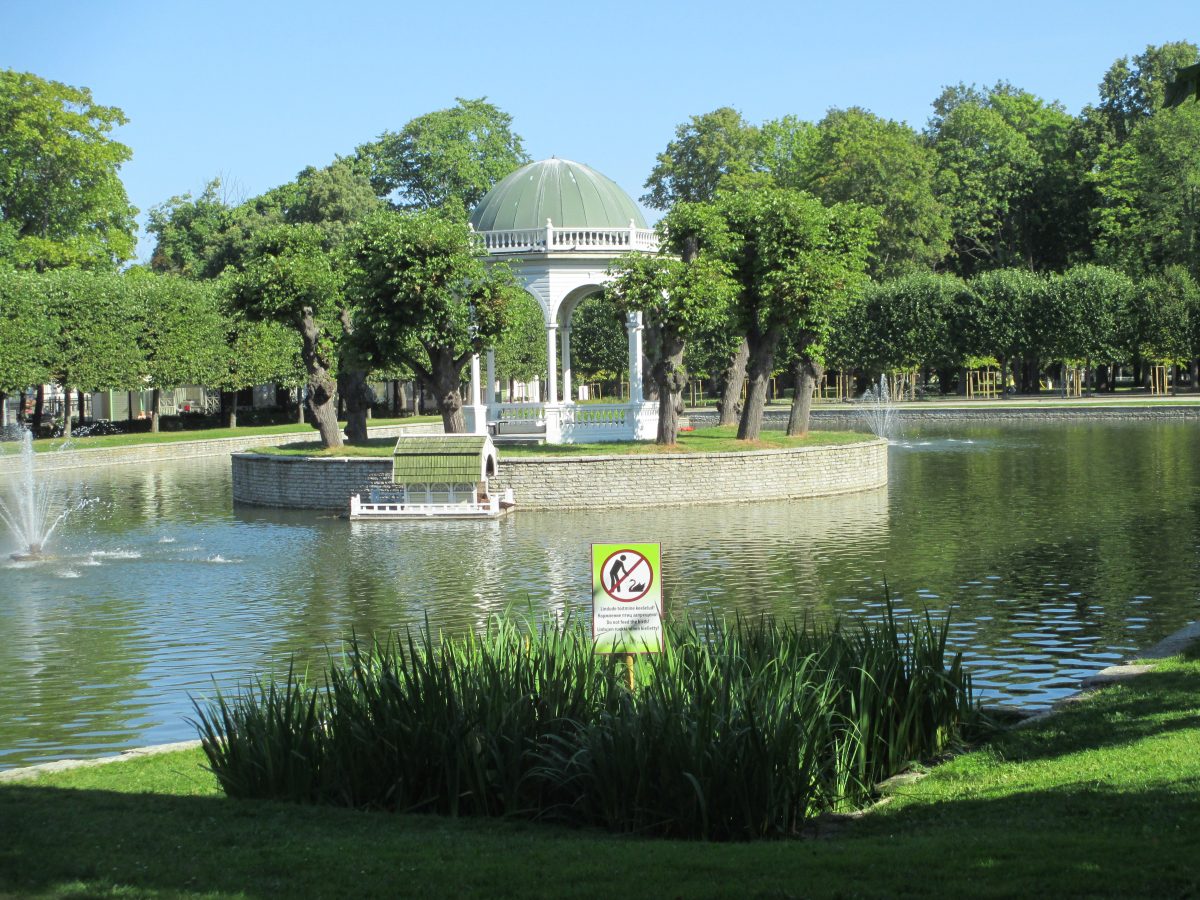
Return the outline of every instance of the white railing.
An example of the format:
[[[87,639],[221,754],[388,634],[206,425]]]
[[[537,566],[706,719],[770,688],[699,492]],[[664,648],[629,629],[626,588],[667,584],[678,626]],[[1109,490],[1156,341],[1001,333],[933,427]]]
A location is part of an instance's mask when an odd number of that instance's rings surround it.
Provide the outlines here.
[[[350,515],[351,519],[378,518],[490,516],[500,513],[500,497],[490,496],[486,502],[430,503],[390,502],[366,502],[361,500],[360,495],[353,494],[350,503]]]
[[[477,232],[477,238],[483,250],[490,254],[581,251],[603,251],[626,252],[632,250],[647,252],[658,252],[658,238],[653,230],[633,227],[615,228],[578,228],[547,225],[543,228],[487,231]]]
[[[629,404],[581,404],[570,407],[571,413],[570,418],[564,420],[564,426],[585,427],[591,429],[611,428],[615,429],[628,427],[628,419],[631,408]]]

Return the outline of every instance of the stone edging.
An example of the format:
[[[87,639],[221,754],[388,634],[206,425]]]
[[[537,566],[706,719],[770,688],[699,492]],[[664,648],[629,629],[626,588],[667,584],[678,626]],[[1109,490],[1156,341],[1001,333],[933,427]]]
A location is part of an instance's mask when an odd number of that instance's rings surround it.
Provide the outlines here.
[[[939,408],[932,406],[899,405],[893,408],[892,415],[905,422],[968,421],[981,422],[1022,420],[1036,422],[1050,422],[1104,420],[1130,421],[1200,419],[1200,404],[1187,404],[1143,406],[1054,406],[1052,401],[1045,401],[1045,407],[1011,407],[991,406],[981,400],[978,406],[969,408],[959,407]],[[811,412],[813,424],[825,427],[842,427],[862,422],[860,407],[850,402],[836,407],[814,407]],[[692,425],[707,427],[717,424],[716,410],[693,410],[687,412]],[[783,428],[790,412],[785,409],[768,409],[764,414],[764,426]]]
[[[52,471],[227,455],[236,452],[260,446],[275,446],[313,437],[318,433],[314,432],[290,432],[279,434],[262,434],[239,437],[143,444],[120,447],[51,451],[34,454],[35,471]],[[394,437],[407,433],[441,433],[442,427],[439,421],[369,427],[368,432],[370,437]],[[15,454],[0,454],[0,477],[17,473],[20,458]]]
[[[519,510],[622,508],[812,498],[874,489],[887,484],[887,442],[876,439],[856,443],[743,452],[638,454],[603,456],[506,458],[501,449],[499,471],[493,485],[500,491],[512,488]],[[318,458],[241,453],[232,455],[234,501],[256,506],[347,511],[351,494],[391,487],[392,461],[388,458]]]
[[[0,772],[0,784],[32,779],[44,774],[81,768],[93,767],[150,756],[196,748],[202,745],[199,739],[129,749],[117,755],[88,759],[64,759]]]

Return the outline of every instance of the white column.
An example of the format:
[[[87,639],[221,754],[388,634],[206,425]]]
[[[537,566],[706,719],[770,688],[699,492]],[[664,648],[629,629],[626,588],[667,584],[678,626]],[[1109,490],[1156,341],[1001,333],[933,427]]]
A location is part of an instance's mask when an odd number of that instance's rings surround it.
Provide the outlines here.
[[[558,403],[557,392],[557,322],[546,325],[547,337],[548,377],[546,382],[545,399],[547,404],[554,404]]]
[[[643,321],[641,312],[628,313],[627,320],[629,364],[630,403],[642,403],[644,398],[643,387],[643,366],[642,359]]]
[[[470,361],[471,369],[471,403],[469,407],[470,413],[468,424],[471,434],[487,434],[487,407],[481,403],[480,363],[479,354],[473,354]]]
[[[476,406],[481,405],[480,361],[478,354],[473,354],[470,361],[471,371],[471,405]]]
[[[495,349],[490,347],[486,352],[486,379],[487,387],[486,404],[490,406],[495,403],[497,394],[496,385]]]
[[[562,335],[561,339],[563,392],[563,402],[572,402],[572,383],[570,343],[571,328],[567,325],[562,327]]]

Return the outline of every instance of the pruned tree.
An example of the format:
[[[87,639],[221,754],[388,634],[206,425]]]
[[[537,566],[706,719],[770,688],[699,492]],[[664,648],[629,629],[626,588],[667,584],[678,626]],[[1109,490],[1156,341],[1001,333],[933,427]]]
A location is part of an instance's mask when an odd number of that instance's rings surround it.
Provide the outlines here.
[[[372,336],[374,365],[401,363],[415,373],[418,383],[436,398],[446,433],[465,432],[460,388],[464,366],[503,332],[507,308],[525,293],[505,265],[487,266],[477,255],[475,243],[467,226],[435,211],[395,212],[383,211],[366,218],[346,248],[350,267],[349,289],[356,306],[354,317],[356,329]]]

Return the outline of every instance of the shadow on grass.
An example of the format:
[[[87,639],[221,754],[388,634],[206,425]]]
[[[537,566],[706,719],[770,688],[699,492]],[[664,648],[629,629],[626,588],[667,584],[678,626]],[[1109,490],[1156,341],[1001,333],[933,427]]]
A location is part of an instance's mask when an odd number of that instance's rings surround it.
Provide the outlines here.
[[[329,896],[592,897],[616,892],[625,897],[702,896],[1068,896],[1181,896],[1200,888],[1194,850],[1200,834],[1200,801],[1193,783],[1122,794],[1083,782],[1003,797],[910,805],[892,814],[870,816],[827,840],[725,845],[641,840],[518,822],[468,821],[199,797],[180,797],[22,786],[0,788],[0,892],[18,896],[169,895]]]

